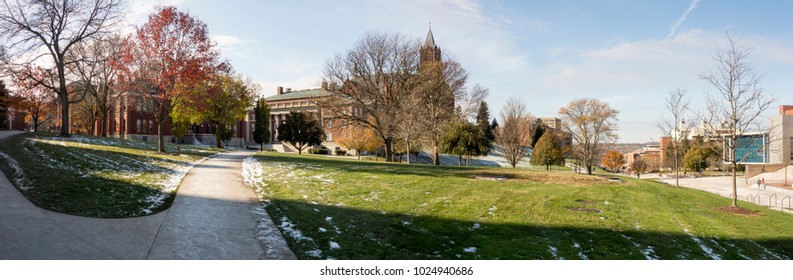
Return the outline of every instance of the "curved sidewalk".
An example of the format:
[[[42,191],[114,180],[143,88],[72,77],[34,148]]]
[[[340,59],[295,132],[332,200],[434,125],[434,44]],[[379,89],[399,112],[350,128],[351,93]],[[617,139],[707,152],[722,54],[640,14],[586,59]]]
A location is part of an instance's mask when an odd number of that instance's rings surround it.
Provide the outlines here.
[[[244,185],[241,174],[241,164],[243,159],[251,154],[250,152],[232,152],[213,157],[194,167],[183,180],[178,193],[160,228],[147,258],[152,259],[295,259],[294,255],[250,188]]]
[[[35,206],[16,190],[5,175],[0,172],[0,259],[295,259],[294,255],[288,247],[283,237],[259,203],[253,191],[242,183],[241,172],[241,160],[251,153],[243,152],[223,153],[195,166],[184,179],[171,208],[160,213],[144,217],[120,219],[107,219],[80,217],[48,211]],[[0,138],[10,136],[10,133],[0,132]]]

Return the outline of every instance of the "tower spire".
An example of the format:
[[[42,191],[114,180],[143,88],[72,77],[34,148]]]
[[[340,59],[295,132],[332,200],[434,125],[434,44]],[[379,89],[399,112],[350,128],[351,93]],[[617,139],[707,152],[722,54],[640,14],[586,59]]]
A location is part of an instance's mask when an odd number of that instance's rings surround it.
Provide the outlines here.
[[[432,35],[431,25],[431,21],[429,24],[429,29],[425,42],[424,47],[427,48],[434,48],[436,47],[433,34]]]

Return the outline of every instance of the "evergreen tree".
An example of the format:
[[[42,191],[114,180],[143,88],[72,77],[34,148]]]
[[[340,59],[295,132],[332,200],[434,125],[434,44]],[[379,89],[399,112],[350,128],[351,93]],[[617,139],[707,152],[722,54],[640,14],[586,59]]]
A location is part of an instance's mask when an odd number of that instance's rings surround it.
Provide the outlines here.
[[[546,131],[543,124],[541,123],[535,127],[532,137],[531,147],[534,148],[535,146],[538,142],[544,135]]]
[[[8,123],[7,116],[8,106],[7,99],[9,95],[9,92],[5,85],[4,81],[0,80],[0,130],[5,130],[9,128]]]
[[[478,112],[476,118],[477,125],[482,132],[485,138],[488,142],[493,141],[495,137],[493,133],[493,127],[490,125],[488,120],[490,119],[489,110],[487,103],[485,101],[481,101]]]
[[[493,139],[490,140],[495,140],[495,132],[499,125],[496,118],[493,118],[492,122],[490,124],[490,129],[492,133],[493,131]]]
[[[441,140],[441,151],[444,153],[458,155],[458,165],[462,165],[462,157],[465,156],[466,158],[467,165],[470,165],[470,159],[472,156],[476,157],[485,155],[489,152],[489,147],[482,144],[487,142],[482,132],[478,126],[463,119],[459,119],[449,124],[443,138]]]
[[[286,115],[284,123],[278,127],[278,140],[287,142],[294,146],[298,150],[299,154],[302,154],[302,150],[309,146],[318,145],[325,140],[325,134],[320,122],[306,114],[307,113],[293,111]]]
[[[565,160],[564,156],[564,152],[561,148],[557,139],[553,132],[546,131],[540,138],[534,147],[531,155],[530,162],[532,165],[541,166],[545,166],[546,170],[550,170],[550,166],[555,165],[563,165]]]
[[[269,140],[271,136],[268,128],[269,120],[269,107],[266,102],[265,98],[261,98],[256,104],[255,109],[254,107],[255,121],[253,135],[254,142],[260,144],[260,151],[263,150],[263,144]]]

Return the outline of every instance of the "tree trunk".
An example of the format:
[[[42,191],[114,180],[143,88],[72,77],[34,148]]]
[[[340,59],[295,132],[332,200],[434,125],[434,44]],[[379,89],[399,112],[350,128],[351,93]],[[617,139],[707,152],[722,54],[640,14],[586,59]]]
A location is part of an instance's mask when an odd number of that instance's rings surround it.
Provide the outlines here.
[[[385,148],[385,157],[386,161],[393,161],[392,156],[393,151],[392,150],[392,139],[390,138],[386,138],[385,140],[384,138]]]
[[[158,130],[158,152],[162,153],[166,153],[165,146],[163,132],[163,122],[158,122],[158,126],[157,124]]]
[[[216,148],[222,148],[221,141],[221,139],[220,130],[216,128],[220,127],[216,125],[215,136],[216,144]]]
[[[674,165],[675,173],[674,171],[676,183],[676,187],[680,188],[679,181],[679,158],[677,148],[675,147],[673,152],[674,154]]]
[[[732,167],[733,165],[732,172],[732,195],[733,193],[732,200],[732,206],[734,207],[738,207],[737,202],[737,185],[736,181],[737,177],[736,175],[737,169],[737,164],[733,162]],[[733,153],[733,160],[734,158],[734,151]]]
[[[438,145],[437,141],[434,141],[433,144],[433,165],[437,165],[436,166],[440,165],[439,158]]]
[[[108,118],[106,117],[102,117],[101,122],[101,137],[107,137],[108,129]]]
[[[406,137],[406,141],[407,153],[406,151],[407,157],[407,164],[410,164],[411,163],[410,158],[410,145],[408,140]],[[400,159],[401,161],[401,156]]]
[[[358,150],[356,150],[357,158],[357,160],[360,160],[360,151]]]
[[[58,74],[60,82],[58,95],[59,95],[61,103],[61,120],[60,137],[70,137],[69,126],[69,105],[68,94],[65,79],[65,66],[61,63],[56,63],[56,67],[58,71]]]

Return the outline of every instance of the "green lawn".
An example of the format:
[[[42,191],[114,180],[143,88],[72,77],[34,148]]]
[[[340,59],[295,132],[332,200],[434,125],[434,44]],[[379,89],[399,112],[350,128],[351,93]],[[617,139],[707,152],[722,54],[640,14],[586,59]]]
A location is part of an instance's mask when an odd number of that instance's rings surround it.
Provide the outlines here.
[[[74,135],[70,138],[59,138],[52,134],[40,133],[25,133],[4,139],[0,144],[0,168],[21,192],[37,206],[54,211],[81,216],[111,218],[139,216],[159,212],[169,207],[178,186],[185,172],[193,162],[218,152],[218,150],[184,146],[180,155],[156,153],[156,143],[148,143],[135,141]],[[167,151],[177,151],[175,146],[168,144]]]
[[[292,249],[302,259],[654,259],[789,259],[793,254],[793,216],[752,205],[742,204],[760,213],[753,216],[723,213],[717,207],[729,205],[728,199],[696,190],[680,189],[654,182],[623,178],[623,183],[610,182],[599,177],[578,175],[568,172],[551,172],[516,170],[505,168],[443,167],[335,159],[318,156],[271,153],[260,153],[244,162],[245,177],[254,182],[254,187],[273,219],[287,238]],[[509,178],[500,181],[492,178]]]

